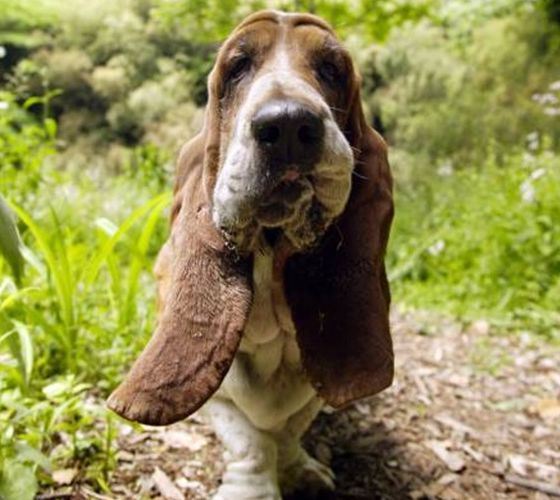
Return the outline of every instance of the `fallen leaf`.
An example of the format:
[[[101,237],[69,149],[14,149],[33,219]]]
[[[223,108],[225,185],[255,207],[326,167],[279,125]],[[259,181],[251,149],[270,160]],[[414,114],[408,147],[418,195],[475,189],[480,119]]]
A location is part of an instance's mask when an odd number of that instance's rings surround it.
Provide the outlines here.
[[[138,484],[140,487],[140,491],[144,494],[148,496],[154,486],[154,481],[152,477],[146,475],[142,475],[138,480]]]
[[[202,435],[178,430],[171,430],[163,433],[163,440],[166,445],[171,448],[186,448],[191,451],[194,452],[198,451],[208,444],[208,440]]]
[[[553,466],[532,460],[520,455],[509,455],[507,458],[510,468],[518,475],[528,477],[535,477],[546,481],[555,482],[560,479],[560,469]]]
[[[437,480],[438,483],[446,486],[456,481],[458,477],[457,474],[453,473],[446,473]]]
[[[471,427],[447,415],[437,415],[433,418],[441,424],[452,429],[472,436],[476,438],[481,439],[481,434],[477,431]]]
[[[323,442],[319,442],[315,447],[315,456],[321,463],[326,464],[330,464],[332,457],[332,453],[328,445]]]
[[[484,320],[477,320],[472,323],[469,329],[473,334],[478,335],[485,336],[489,334],[490,330],[490,325],[488,321]]]
[[[483,462],[485,458],[483,454],[476,450],[466,443],[462,443],[462,449],[477,462]]]
[[[152,475],[152,478],[156,487],[160,493],[165,499],[172,500],[184,500],[184,496],[175,485],[171,479],[160,469],[156,467],[155,471]]]
[[[446,378],[443,382],[450,385],[461,388],[465,388],[469,386],[470,382],[470,377],[467,375],[451,373]]]
[[[425,445],[437,455],[446,465],[449,469],[454,472],[458,472],[462,471],[465,467],[465,462],[457,453],[449,452],[444,442],[438,441],[426,441]]]
[[[204,485],[200,481],[189,480],[184,477],[181,477],[177,479],[176,483],[181,489],[195,491],[201,493],[205,491]]]
[[[69,469],[61,469],[53,471],[52,476],[53,481],[59,485],[70,485],[78,474],[78,470],[71,468]]]
[[[536,414],[540,417],[545,420],[552,420],[560,417],[560,402],[558,399],[550,398],[545,398],[547,399],[542,399],[530,408],[531,412]]]

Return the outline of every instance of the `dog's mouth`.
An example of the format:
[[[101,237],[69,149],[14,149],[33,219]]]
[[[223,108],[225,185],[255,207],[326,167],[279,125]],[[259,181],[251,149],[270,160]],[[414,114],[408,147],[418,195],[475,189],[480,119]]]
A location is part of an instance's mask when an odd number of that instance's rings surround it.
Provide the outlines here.
[[[280,227],[269,227],[271,228],[266,228],[262,231],[265,242],[272,248],[274,248],[282,235],[283,231]]]
[[[231,223],[220,226],[222,233],[233,249],[242,254],[253,251],[266,245],[275,248],[281,240],[288,240],[296,247],[300,247],[294,240],[295,230],[307,221],[315,196],[313,184],[313,171],[304,174],[301,169],[293,170],[288,169],[286,174],[279,176],[264,176],[258,189],[259,194],[246,199],[242,217],[238,218]]]
[[[293,218],[298,216],[298,214],[304,206],[309,203],[313,195],[313,189],[311,181],[308,177],[299,176],[293,180],[282,180],[274,187],[271,190],[264,193],[256,210],[255,217],[260,226],[267,227],[275,227],[282,226],[290,222]]]

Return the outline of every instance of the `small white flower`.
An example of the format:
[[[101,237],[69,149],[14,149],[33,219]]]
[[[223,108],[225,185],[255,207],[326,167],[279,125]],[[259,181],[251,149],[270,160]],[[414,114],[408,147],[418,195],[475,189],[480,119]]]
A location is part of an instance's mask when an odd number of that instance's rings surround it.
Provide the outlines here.
[[[4,46],[0,45],[0,58],[2,58],[6,56],[7,52],[6,48]]]
[[[530,151],[535,151],[538,149],[539,145],[539,137],[538,132],[533,132],[528,134],[526,138],[527,140],[527,146]]]
[[[6,101],[0,101],[0,111],[3,111],[8,109],[9,107],[9,103]]]
[[[554,91],[560,91],[560,80],[558,80],[550,84],[549,89],[549,90]]]
[[[544,109],[544,113],[549,116],[560,116],[560,108],[558,108],[548,107]]]
[[[534,203],[535,199],[536,192],[531,179],[527,179],[521,184],[520,188],[521,196],[522,200],[526,203]]]
[[[444,250],[445,246],[445,242],[442,240],[438,240],[432,245],[427,249],[430,254],[434,256],[438,255]]]
[[[536,180],[543,176],[546,172],[547,171],[543,168],[539,168],[531,173],[530,178],[532,180]]]
[[[524,152],[522,156],[522,158],[524,166],[529,167],[533,166],[535,162],[535,157],[532,153],[528,152]]]
[[[553,94],[549,93],[541,94],[541,98],[540,103],[544,105],[548,104],[553,105],[557,103],[558,102],[558,98]]]
[[[528,142],[532,142],[540,140],[539,139],[539,135],[537,131],[530,132],[532,133],[527,134],[526,139]]]
[[[446,162],[442,164],[438,168],[437,172],[439,176],[446,177],[450,176],[454,173],[453,165],[451,162]]]

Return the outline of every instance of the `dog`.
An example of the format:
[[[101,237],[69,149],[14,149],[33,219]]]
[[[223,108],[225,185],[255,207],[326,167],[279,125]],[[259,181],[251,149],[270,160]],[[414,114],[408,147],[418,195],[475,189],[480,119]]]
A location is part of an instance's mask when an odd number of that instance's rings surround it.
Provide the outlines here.
[[[166,425],[185,418],[200,408],[224,445],[227,466],[215,500],[273,500],[295,491],[316,491],[335,488],[332,470],[306,453],[299,441],[325,403],[339,409],[357,399],[377,393],[392,384],[394,362],[388,315],[390,293],[385,271],[384,256],[393,215],[392,180],[384,140],[366,123],[360,99],[360,81],[349,55],[326,22],[314,15],[263,11],[247,17],[222,45],[208,82],[209,97],[202,131],[183,147],[178,157],[170,237],[159,253],[154,272],[158,279],[159,320],[155,333],[125,379],[109,398],[108,407],[127,419],[151,425]]]

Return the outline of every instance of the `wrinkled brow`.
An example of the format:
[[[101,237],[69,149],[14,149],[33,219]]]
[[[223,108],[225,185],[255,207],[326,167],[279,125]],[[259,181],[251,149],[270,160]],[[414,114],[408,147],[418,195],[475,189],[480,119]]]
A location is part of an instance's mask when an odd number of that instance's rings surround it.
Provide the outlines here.
[[[262,11],[254,14],[248,17],[245,21],[238,25],[235,31],[238,31],[258,22],[268,21],[277,24],[285,24],[292,27],[307,26],[315,26],[334,35],[334,31],[332,29],[326,22],[319,18],[310,14],[287,14],[274,11]]]

